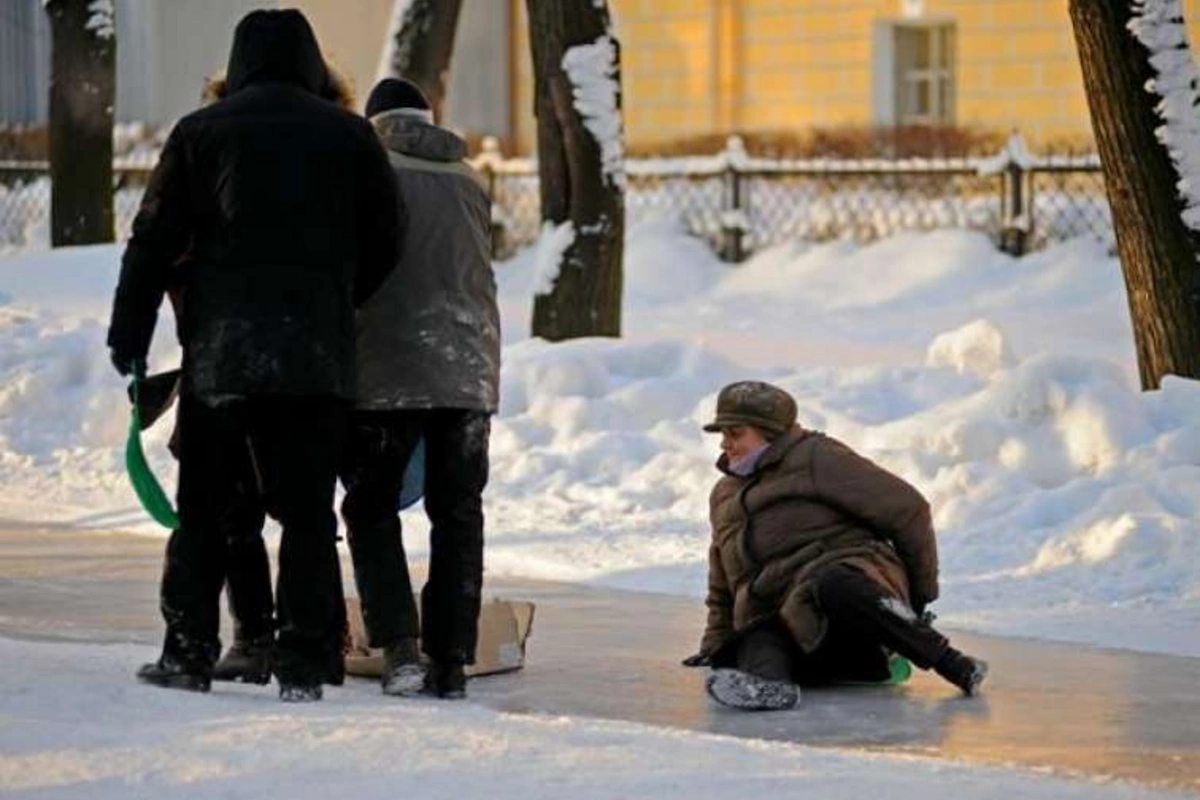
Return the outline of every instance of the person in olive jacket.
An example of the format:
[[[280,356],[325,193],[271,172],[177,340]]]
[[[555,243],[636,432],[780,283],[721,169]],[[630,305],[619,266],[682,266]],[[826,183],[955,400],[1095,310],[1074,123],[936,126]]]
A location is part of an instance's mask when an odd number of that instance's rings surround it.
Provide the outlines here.
[[[743,709],[787,709],[799,700],[798,684],[884,680],[889,676],[888,653],[898,654],[922,669],[933,669],[968,695],[976,692],[987,671],[987,663],[962,654],[926,621],[925,608],[938,597],[937,547],[928,503],[914,487],[831,437],[796,425],[797,409],[794,399],[780,388],[755,380],[727,385],[718,395],[716,418],[704,430],[722,434],[722,455],[716,465],[723,475],[710,493],[712,536],[709,557],[708,620],[698,654],[685,660],[685,665],[715,667],[705,683],[708,693],[720,704]]]
[[[370,643],[384,650],[383,692],[400,697],[426,691],[444,699],[465,696],[465,666],[474,663],[483,576],[484,520],[482,497],[487,481],[490,420],[498,405],[500,368],[500,323],[490,251],[491,204],[481,177],[465,161],[467,144],[454,133],[435,124],[429,103],[416,84],[389,77],[373,87],[365,109],[389,156],[402,202],[406,203],[413,235],[403,237],[396,270],[358,315],[358,389],[342,478],[346,491],[342,511]],[[425,442],[424,506],[431,523],[429,577],[421,593],[419,624],[397,510],[408,461],[420,440]],[[420,649],[429,657],[428,668],[420,661]]]
[[[282,524],[277,602],[279,628],[275,669],[284,700],[319,700],[322,684],[342,681],[341,642],[345,616],[335,544],[334,489],[346,413],[355,391],[355,312],[393,269],[402,217],[386,156],[368,122],[319,96],[327,80],[324,61],[307,20],[297,11],[252,11],[237,25],[228,65],[226,98],[181,118],[170,135],[143,198],[123,260],[108,337],[113,363],[122,375],[143,367],[165,289],[178,285],[186,299],[179,324],[183,357],[179,420],[179,528],[168,541],[160,598],[167,629],[160,659],[139,669],[138,678],[156,685],[207,691],[219,649],[219,593],[226,571],[225,521],[240,496],[237,471],[226,470],[231,455],[248,452],[258,490],[255,501]]]

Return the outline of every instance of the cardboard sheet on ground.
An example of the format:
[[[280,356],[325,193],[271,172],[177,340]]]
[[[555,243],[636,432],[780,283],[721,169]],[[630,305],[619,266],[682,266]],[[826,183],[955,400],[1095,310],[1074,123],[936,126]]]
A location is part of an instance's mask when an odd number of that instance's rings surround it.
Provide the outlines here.
[[[479,632],[475,664],[466,668],[466,674],[470,677],[508,672],[519,669],[524,666],[526,642],[531,633],[535,606],[532,602],[491,599],[482,604],[479,619]],[[369,647],[358,598],[346,598],[350,635],[350,648],[345,660],[347,674],[368,677],[381,676],[383,663],[382,650]]]

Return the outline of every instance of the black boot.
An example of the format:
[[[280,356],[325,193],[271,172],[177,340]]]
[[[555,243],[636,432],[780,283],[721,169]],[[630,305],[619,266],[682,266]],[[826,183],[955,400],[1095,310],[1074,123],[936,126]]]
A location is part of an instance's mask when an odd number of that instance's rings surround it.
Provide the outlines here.
[[[219,681],[232,681],[265,685],[271,680],[274,644],[274,635],[266,635],[249,639],[236,639],[213,668],[212,679]]]
[[[136,676],[140,681],[160,687],[202,692],[211,691],[211,677],[208,671],[195,667],[190,667],[165,652],[157,661],[145,664],[137,670]]]
[[[967,656],[953,647],[949,647],[934,666],[935,672],[946,680],[959,688],[966,696],[972,696],[978,693],[980,687],[988,672],[988,665],[985,661]]]
[[[381,680],[383,693],[392,696],[412,697],[419,694],[424,690],[426,679],[426,671],[420,660],[419,649],[415,638],[405,637],[384,648],[384,662]]]
[[[444,699],[462,699],[466,697],[466,677],[463,664],[454,662],[433,662],[427,672],[425,684],[425,693]]]

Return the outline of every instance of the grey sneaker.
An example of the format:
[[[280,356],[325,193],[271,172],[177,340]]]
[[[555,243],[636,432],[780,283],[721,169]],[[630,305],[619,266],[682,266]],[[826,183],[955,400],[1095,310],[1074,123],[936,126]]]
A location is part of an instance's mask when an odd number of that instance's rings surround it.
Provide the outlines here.
[[[404,638],[384,649],[384,662],[381,678],[382,690],[385,695],[405,697],[411,697],[421,694],[426,682],[426,669],[420,661],[420,655],[415,639]]]
[[[734,669],[716,669],[706,679],[706,692],[717,702],[725,706],[742,710],[787,710],[796,706],[800,698],[800,691],[798,686],[791,682],[770,680]]]
[[[287,703],[303,703],[320,701],[323,697],[323,687],[319,684],[301,684],[281,683],[279,689],[280,701]]]

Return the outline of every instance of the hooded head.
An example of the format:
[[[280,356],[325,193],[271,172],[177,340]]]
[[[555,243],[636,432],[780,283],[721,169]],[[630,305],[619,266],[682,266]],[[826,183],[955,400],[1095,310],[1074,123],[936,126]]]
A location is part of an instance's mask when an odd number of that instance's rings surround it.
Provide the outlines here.
[[[352,81],[333,64],[326,61],[327,82],[320,93],[321,97],[350,112],[357,113],[356,98]],[[225,72],[221,71],[205,80],[201,98],[202,104],[208,105],[228,97],[228,84]]]
[[[227,91],[231,94],[253,83],[272,81],[291,83],[319,94],[327,83],[326,69],[314,34],[306,18],[296,9],[280,10],[255,10],[246,15],[236,27],[227,70]]]
[[[395,78],[385,78],[377,83],[370,93],[365,108],[365,114],[369,118],[391,111],[400,111],[429,123],[433,122],[431,106],[426,96],[417,85],[407,80]]]

